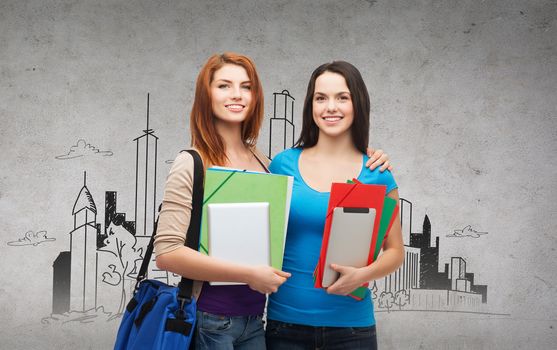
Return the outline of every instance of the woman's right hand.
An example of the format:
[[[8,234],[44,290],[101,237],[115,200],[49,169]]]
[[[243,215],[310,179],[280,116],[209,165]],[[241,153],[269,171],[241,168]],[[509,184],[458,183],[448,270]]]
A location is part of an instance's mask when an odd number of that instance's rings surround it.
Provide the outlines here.
[[[287,272],[281,271],[269,266],[257,266],[252,268],[251,274],[249,276],[247,283],[251,289],[259,292],[264,294],[273,293],[277,291],[279,286],[283,284],[291,274]]]

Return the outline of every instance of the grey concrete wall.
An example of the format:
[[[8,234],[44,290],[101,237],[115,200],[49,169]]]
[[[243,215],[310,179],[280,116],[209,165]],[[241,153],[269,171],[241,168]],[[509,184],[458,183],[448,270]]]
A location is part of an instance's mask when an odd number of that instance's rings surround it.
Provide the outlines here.
[[[104,231],[105,191],[118,192],[117,211],[134,221],[136,156],[135,138],[145,134],[146,94],[150,92],[150,127],[158,138],[157,199],[161,196],[164,179],[176,152],[189,144],[188,125],[196,73],[209,55],[229,50],[252,56],[263,80],[267,118],[273,113],[272,93],[288,89],[295,98],[295,125],[300,128],[301,107],[309,74],[318,64],[335,59],[348,60],[360,68],[372,96],[372,145],[384,148],[392,158],[401,195],[413,204],[412,233],[406,224],[405,244],[410,244],[409,233],[420,234],[425,214],[431,222],[432,245],[439,236],[438,272],[455,256],[466,260],[466,272],[474,274],[474,284],[487,286],[487,301],[473,310],[397,307],[377,308],[378,335],[381,349],[553,349],[557,341],[556,277],[557,151],[557,1],[240,1],[0,1],[0,134],[1,156],[0,207],[1,227],[0,347],[8,349],[110,349],[120,319],[111,319],[120,304],[119,289],[104,282],[115,275],[98,274],[98,309],[82,314],[53,315],[53,265],[61,252],[70,250],[69,236],[74,226],[73,208],[87,173],[86,185],[97,207],[97,221]],[[269,138],[269,123],[266,119],[259,145],[266,150]]]

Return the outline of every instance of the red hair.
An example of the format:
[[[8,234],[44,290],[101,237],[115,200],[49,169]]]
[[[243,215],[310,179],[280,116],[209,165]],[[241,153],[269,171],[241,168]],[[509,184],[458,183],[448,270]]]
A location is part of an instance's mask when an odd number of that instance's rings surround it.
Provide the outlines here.
[[[197,78],[195,96],[190,118],[191,142],[192,146],[200,152],[206,166],[215,165],[224,165],[227,160],[224,143],[215,126],[214,121],[215,116],[212,110],[212,101],[210,87],[215,72],[226,64],[232,64],[244,67],[251,83],[252,102],[246,117],[241,126],[241,137],[244,144],[252,149],[256,144],[263,118],[263,96],[262,87],[254,64],[251,59],[245,56],[233,53],[226,52],[211,56],[202,68]]]

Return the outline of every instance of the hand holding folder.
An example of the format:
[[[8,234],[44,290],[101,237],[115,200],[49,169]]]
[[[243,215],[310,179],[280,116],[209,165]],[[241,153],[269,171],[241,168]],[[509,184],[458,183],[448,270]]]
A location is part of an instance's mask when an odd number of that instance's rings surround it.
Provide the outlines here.
[[[333,216],[334,209],[338,207],[363,208],[375,208],[376,213],[373,222],[373,227],[372,236],[377,235],[380,219],[382,212],[383,201],[386,193],[386,186],[374,185],[368,185],[359,183],[332,183],[325,224],[320,256],[317,271],[315,283],[315,287],[319,288],[323,288],[322,281],[323,279],[324,265],[328,247],[329,237]],[[373,254],[368,254],[368,261],[372,258]]]
[[[375,211],[375,217],[372,225],[369,230],[371,244],[368,245],[366,266],[370,264],[377,258],[383,244],[384,239],[393,223],[398,209],[396,200],[386,197],[386,186],[380,185],[370,185],[364,184],[354,179],[353,183],[333,183],[327,213],[322,244],[320,257],[314,274],[315,280],[314,286],[318,288],[324,288],[323,281],[325,269],[330,267],[325,266],[327,259],[327,253],[329,249],[329,242],[334,213],[336,208],[366,208]],[[363,286],[355,290],[351,296],[357,299],[361,299],[365,294],[367,283]],[[352,254],[349,250],[345,254]]]

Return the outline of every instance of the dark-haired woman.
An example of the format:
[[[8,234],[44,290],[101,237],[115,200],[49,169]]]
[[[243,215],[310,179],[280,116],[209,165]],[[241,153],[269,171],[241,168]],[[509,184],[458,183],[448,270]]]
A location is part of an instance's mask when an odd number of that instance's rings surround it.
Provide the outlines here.
[[[364,183],[386,185],[388,196],[398,200],[397,186],[391,173],[368,169],[365,165],[367,158],[365,154],[369,136],[369,95],[360,73],[353,65],[341,60],[319,66],[311,75],[303,110],[303,123],[301,135],[295,148],[280,153],[271,161],[270,170],[274,173],[294,176],[294,183],[283,267],[291,276],[276,292],[269,297],[266,334],[267,348],[272,350],[325,349],[377,349],[373,306],[369,290],[363,300],[357,301],[347,295],[366,282],[381,278],[396,270],[403,262],[404,253],[400,222],[397,217],[385,242],[383,253],[374,264],[361,268],[335,265],[330,266],[340,274],[340,278],[326,289],[314,288],[313,275],[319,256],[331,183],[356,178]]]

